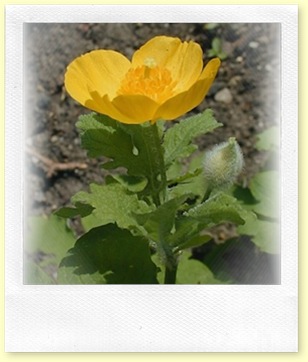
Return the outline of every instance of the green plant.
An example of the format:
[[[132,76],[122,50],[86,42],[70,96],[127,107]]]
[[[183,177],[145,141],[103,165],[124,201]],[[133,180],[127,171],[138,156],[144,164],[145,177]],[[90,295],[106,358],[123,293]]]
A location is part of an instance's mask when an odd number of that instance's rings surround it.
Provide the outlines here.
[[[211,43],[211,49],[208,50],[207,54],[210,58],[215,57],[217,57],[221,59],[221,60],[225,60],[227,58],[227,54],[222,50],[222,42],[220,38],[216,37],[215,36]]]
[[[280,248],[279,237],[280,230],[279,217],[279,187],[278,150],[278,127],[274,126],[259,134],[256,147],[259,151],[265,151],[266,155],[266,161],[262,169],[252,177],[245,189],[239,186],[235,187],[233,195],[242,202],[243,206],[248,210],[254,211],[251,215],[250,219],[246,220],[246,224],[238,227],[239,233],[251,236],[254,243],[263,251],[267,253],[275,254],[279,253]]]
[[[67,68],[66,85],[75,98],[91,109],[105,110],[110,115],[94,112],[80,116],[76,125],[80,134],[82,147],[87,150],[88,156],[103,159],[102,167],[109,173],[103,184],[90,183],[88,191],[81,191],[72,197],[71,205],[61,208],[47,220],[38,218],[30,219],[27,250],[29,262],[26,283],[91,284],[151,284],[198,283],[217,284],[221,283],[207,266],[191,257],[192,248],[206,244],[212,237],[211,228],[227,221],[239,226],[239,231],[253,230],[259,221],[256,213],[267,211],[268,204],[263,205],[259,195],[265,194],[259,176],[251,186],[251,191],[258,204],[252,208],[235,193],[231,195],[230,188],[243,168],[243,156],[234,137],[197,156],[197,137],[213,131],[223,125],[216,121],[211,110],[182,119],[171,127],[166,127],[166,122],[155,118],[159,114],[173,120],[179,112],[186,113],[195,103],[194,93],[199,92],[199,98],[203,99],[216,75],[220,62],[216,58],[202,71],[202,53],[195,43],[183,43],[176,39],[165,37],[156,37],[135,53],[131,64],[120,55],[112,51],[92,52],[76,60]],[[64,220],[79,218],[84,232],[77,238]],[[193,65],[195,69],[188,68],[192,53],[200,56]],[[111,83],[101,85],[100,72],[105,73]],[[179,75],[185,71],[191,75],[187,78],[188,86]],[[122,64],[123,69],[118,69],[113,65],[116,61]],[[150,50],[157,58],[149,58]],[[176,80],[169,79],[173,71]],[[138,75],[138,79],[131,78],[131,74]],[[146,115],[150,117],[148,121],[143,119]]]

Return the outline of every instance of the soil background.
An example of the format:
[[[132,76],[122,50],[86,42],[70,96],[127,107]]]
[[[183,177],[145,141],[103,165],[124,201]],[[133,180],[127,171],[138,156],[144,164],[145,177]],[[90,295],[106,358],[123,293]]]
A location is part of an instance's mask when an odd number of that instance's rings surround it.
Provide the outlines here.
[[[209,59],[207,52],[212,46],[212,41],[216,36],[220,39],[223,52],[228,56],[223,61],[215,82],[204,101],[190,113],[197,113],[207,108],[213,109],[215,118],[225,126],[212,133],[198,139],[201,151],[232,136],[236,137],[242,149],[245,160],[245,169],[239,179],[244,185],[260,169],[265,161],[264,154],[254,148],[257,134],[273,125],[280,123],[279,103],[280,99],[280,24],[196,24],[190,23],[170,24],[148,23],[128,24],[124,23],[84,24],[30,23],[24,25],[24,86],[26,171],[25,180],[25,201],[27,215],[48,215],[60,207],[70,203],[70,199],[77,191],[86,190],[90,182],[103,182],[104,173],[100,167],[100,160],[89,159],[80,144],[80,140],[75,125],[79,115],[90,112],[70,98],[66,92],[63,84],[66,67],[75,57],[94,49],[111,49],[121,52],[130,58],[135,50],[152,37],[158,35],[168,35],[198,42],[203,47],[205,64]],[[257,283],[266,284],[278,281],[273,276],[273,266],[277,261],[274,256],[258,254],[252,243],[246,240],[242,254],[239,260],[238,249],[230,251],[226,257],[231,268],[239,283]],[[63,164],[75,162],[82,167],[58,170],[51,175],[51,170],[55,162]],[[221,242],[228,237],[228,225],[217,231],[217,239],[213,243]],[[211,244],[195,251],[196,257],[208,251]]]

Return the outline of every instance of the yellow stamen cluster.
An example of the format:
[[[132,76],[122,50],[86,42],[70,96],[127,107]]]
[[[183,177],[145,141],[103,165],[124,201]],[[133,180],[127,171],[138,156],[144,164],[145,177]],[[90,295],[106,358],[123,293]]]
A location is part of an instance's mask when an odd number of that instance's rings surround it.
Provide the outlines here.
[[[172,96],[175,83],[172,79],[170,71],[168,69],[156,66],[153,60],[150,64],[150,59],[145,65],[130,69],[125,76],[118,91],[118,95],[142,95],[147,96],[152,99],[159,102]]]

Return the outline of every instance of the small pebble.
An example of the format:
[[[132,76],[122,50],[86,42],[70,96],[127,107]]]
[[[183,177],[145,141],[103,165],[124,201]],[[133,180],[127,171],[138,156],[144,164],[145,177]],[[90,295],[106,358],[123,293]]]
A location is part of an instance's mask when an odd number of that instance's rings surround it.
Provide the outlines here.
[[[238,85],[241,81],[242,80],[241,76],[237,75],[236,75],[232,77],[229,82],[229,86],[233,87]]]
[[[265,35],[262,36],[258,38],[258,39],[260,43],[267,44],[269,43],[269,38]]]
[[[216,93],[215,97],[213,98],[218,102],[219,102],[228,104],[232,102],[233,98],[231,93],[229,89],[227,88],[223,88],[223,89]]]
[[[259,47],[259,43],[254,41],[253,41],[249,43],[249,47],[255,49]]]
[[[243,62],[243,57],[242,56],[238,56],[236,59],[236,62],[241,63]]]
[[[51,140],[52,143],[56,143],[58,140],[58,136],[57,135],[53,135],[50,140]]]

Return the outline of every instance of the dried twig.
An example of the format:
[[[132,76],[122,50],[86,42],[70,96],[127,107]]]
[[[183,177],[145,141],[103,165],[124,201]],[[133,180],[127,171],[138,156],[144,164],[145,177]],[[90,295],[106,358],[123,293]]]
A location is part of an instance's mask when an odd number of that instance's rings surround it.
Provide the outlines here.
[[[71,162],[63,163],[55,161],[52,160],[42,155],[32,148],[27,146],[26,148],[26,152],[38,159],[42,164],[41,166],[46,172],[47,177],[49,178],[53,175],[59,171],[62,171],[78,169],[85,169],[87,168],[87,164],[79,162]]]

